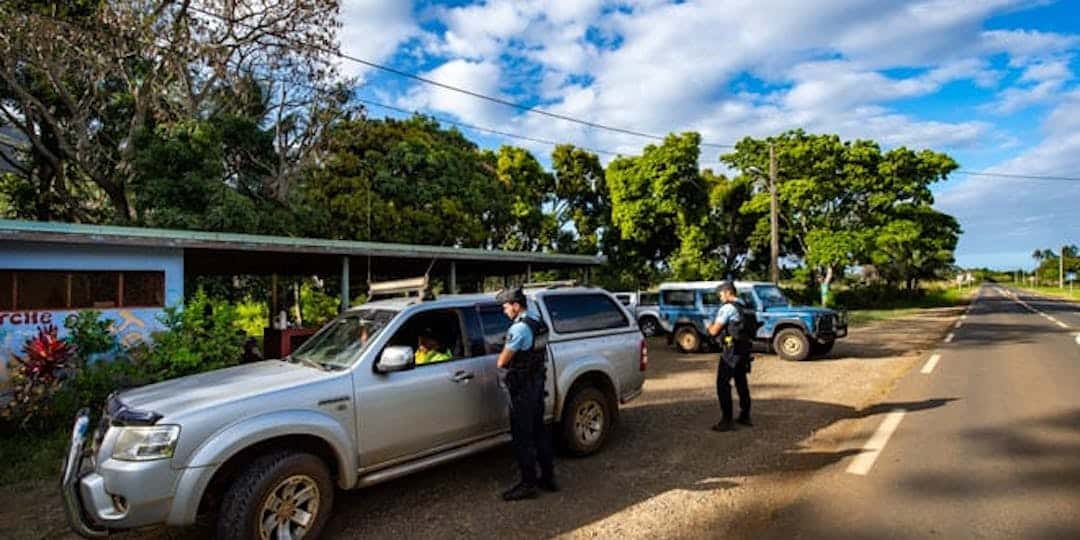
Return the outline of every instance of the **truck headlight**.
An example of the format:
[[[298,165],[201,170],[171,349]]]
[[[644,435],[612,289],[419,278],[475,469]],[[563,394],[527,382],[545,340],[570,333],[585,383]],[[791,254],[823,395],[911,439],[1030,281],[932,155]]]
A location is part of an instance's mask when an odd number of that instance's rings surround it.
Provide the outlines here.
[[[128,426],[119,428],[120,432],[113,449],[112,458],[125,461],[147,461],[172,458],[180,432],[180,426],[174,425],[161,425],[159,426]]]

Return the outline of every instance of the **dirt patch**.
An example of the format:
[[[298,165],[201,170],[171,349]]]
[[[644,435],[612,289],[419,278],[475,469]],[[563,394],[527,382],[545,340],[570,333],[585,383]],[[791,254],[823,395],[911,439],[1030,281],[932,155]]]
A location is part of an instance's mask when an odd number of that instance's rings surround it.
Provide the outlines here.
[[[888,410],[893,404],[878,404],[898,378],[919,362],[940,340],[963,308],[924,310],[916,315],[854,328],[826,358],[799,363],[785,362],[771,355],[760,355],[750,375],[755,427],[721,435],[707,429],[719,416],[715,393],[716,355],[681,355],[667,348],[663,339],[650,340],[650,369],[644,394],[621,411],[620,423],[604,451],[587,459],[558,459],[557,472],[563,490],[535,501],[506,504],[497,495],[515,480],[515,467],[509,448],[502,448],[362,491],[338,494],[327,538],[565,537],[570,538],[619,537],[646,538],[749,537],[779,509],[792,501],[797,486],[817,471],[855,453],[867,434],[860,431],[858,420]],[[68,538],[54,483],[33,483],[0,489],[0,522],[5,523],[3,538]],[[208,530],[143,531],[122,536],[131,539],[206,538]]]

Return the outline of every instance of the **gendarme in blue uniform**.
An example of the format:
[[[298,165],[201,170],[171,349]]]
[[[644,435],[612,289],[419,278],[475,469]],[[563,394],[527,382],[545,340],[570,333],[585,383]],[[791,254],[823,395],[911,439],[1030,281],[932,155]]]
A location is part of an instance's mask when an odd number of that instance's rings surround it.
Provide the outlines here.
[[[524,321],[526,314],[522,313],[514,321],[508,330],[506,340],[506,347],[515,352],[526,351],[532,348],[534,343],[534,338],[532,330]]]

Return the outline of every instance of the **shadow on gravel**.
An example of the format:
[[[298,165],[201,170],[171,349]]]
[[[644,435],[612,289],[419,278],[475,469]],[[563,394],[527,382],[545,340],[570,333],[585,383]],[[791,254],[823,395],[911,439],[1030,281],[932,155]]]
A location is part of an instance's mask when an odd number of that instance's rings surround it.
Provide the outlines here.
[[[331,538],[391,538],[404,534],[422,536],[536,537],[567,533],[670,491],[718,491],[737,487],[744,477],[818,470],[861,451],[856,448],[830,452],[808,452],[800,443],[811,433],[844,419],[869,417],[896,409],[917,411],[946,405],[951,399],[882,404],[863,410],[833,404],[793,399],[765,399],[754,402],[755,427],[722,434],[708,430],[718,414],[715,400],[696,399],[677,402],[644,404],[623,410],[620,424],[603,452],[587,458],[557,460],[557,473],[563,489],[559,494],[544,494],[539,501],[508,504],[498,500],[499,493],[515,481],[516,469],[508,446],[417,475],[339,497],[328,531]]]

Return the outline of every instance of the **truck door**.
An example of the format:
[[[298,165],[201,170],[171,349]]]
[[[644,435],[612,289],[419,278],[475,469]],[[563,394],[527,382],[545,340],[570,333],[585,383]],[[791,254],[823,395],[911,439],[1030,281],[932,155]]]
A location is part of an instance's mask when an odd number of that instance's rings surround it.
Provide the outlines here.
[[[387,346],[409,346],[416,349],[421,334],[434,334],[439,345],[450,358],[417,366],[409,370],[383,374],[374,372],[356,391],[358,430],[363,466],[368,466],[397,458],[424,453],[440,447],[452,446],[479,437],[491,423],[491,388],[496,386],[496,374],[488,357],[471,355],[464,326],[465,318],[460,309],[441,309],[414,314],[389,340]]]

